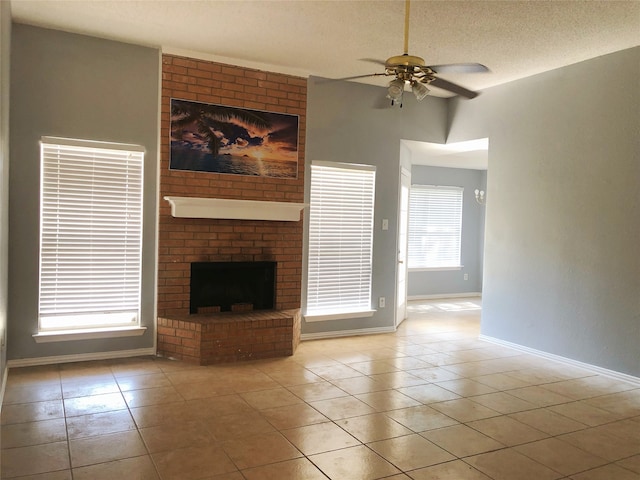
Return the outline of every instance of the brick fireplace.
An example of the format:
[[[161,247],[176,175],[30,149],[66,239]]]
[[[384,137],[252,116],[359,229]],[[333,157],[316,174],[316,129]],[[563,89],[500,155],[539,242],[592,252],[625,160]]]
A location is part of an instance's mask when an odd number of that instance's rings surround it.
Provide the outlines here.
[[[163,69],[161,131],[161,163],[159,217],[158,290],[158,354],[201,364],[293,354],[299,341],[303,234],[302,218],[291,221],[224,218],[194,218],[174,217],[169,203],[164,197],[189,197],[270,202],[302,203],[304,194],[304,149],[306,118],[306,79],[171,55],[163,55]],[[298,158],[298,176],[294,179],[169,170],[170,144],[170,98],[299,115]],[[275,266],[275,300],[273,310],[190,314],[190,282],[192,262],[273,262]]]

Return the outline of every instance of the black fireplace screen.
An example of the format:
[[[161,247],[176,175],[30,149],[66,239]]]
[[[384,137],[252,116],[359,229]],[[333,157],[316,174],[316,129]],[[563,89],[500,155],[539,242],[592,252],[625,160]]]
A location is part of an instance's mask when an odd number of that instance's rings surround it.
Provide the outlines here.
[[[275,296],[276,262],[196,262],[191,264],[190,305],[190,314],[232,311],[265,310],[274,308]]]

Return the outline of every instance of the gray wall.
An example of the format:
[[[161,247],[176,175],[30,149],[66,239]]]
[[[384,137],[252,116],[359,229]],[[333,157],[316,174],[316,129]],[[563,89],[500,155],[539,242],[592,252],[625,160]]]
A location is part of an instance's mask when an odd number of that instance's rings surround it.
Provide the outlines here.
[[[376,176],[375,222],[374,226],[372,308],[377,308],[378,297],[386,296],[386,307],[377,311],[372,318],[307,323],[303,322],[303,334],[383,327],[393,327],[395,311],[397,232],[401,139],[441,143],[445,142],[447,118],[447,103],[444,99],[428,97],[419,104],[408,91],[403,108],[386,108],[385,88],[342,81],[329,81],[312,77],[308,81],[306,155],[307,162],[306,179],[310,178],[309,165],[316,160],[376,165]],[[382,219],[389,219],[389,231],[381,230]],[[305,187],[305,202],[309,201],[309,181]],[[306,291],[303,285],[303,313],[305,308]],[[307,236],[303,258],[307,258]],[[306,264],[302,279],[306,279]]]
[[[0,2],[0,393],[4,388],[3,382],[6,369],[6,343],[8,296],[8,221],[9,209],[8,205],[9,177],[9,104],[10,62],[11,19],[10,2]]]
[[[476,203],[474,189],[486,190],[486,172],[482,170],[451,168],[417,165],[412,166],[412,184],[423,185],[455,186],[464,188],[463,199],[462,233],[461,244],[461,262],[464,267],[460,270],[430,271],[409,271],[408,280],[408,296],[418,298],[423,296],[472,293],[482,292],[482,251],[480,247],[484,233],[484,212],[485,206]],[[464,281],[464,274],[468,274],[468,280]]]
[[[640,46],[490,89],[472,102],[453,101],[450,117],[451,127],[448,142],[488,136],[490,140],[482,326],[482,334],[635,376],[640,376],[640,168]]]
[[[637,142],[640,124],[640,48],[634,48],[490,89],[472,102],[428,98],[419,104],[408,95],[403,109],[378,109],[384,89],[345,82],[318,82],[311,77],[308,92],[307,164],[317,159],[377,165],[373,292],[374,306],[379,296],[387,297],[387,306],[372,318],[304,324],[304,333],[393,326],[394,309],[400,139],[443,143],[490,137],[486,220],[482,334],[640,377],[640,257],[637,246],[640,235],[640,161]],[[156,50],[14,24],[12,42],[9,216],[8,359],[152,347],[154,338],[155,231],[157,176],[159,54]],[[31,336],[37,329],[39,139],[43,134],[141,144],[146,147],[143,310],[143,324],[150,328],[143,337],[36,345]],[[2,99],[7,99],[7,2],[1,2]],[[0,145],[2,186],[6,191],[6,103],[1,103]],[[6,194],[1,192],[0,255],[6,258]],[[7,284],[0,271],[0,327],[5,318]],[[382,218],[389,218],[390,230],[380,230]]]
[[[9,216],[9,292],[8,359],[16,359],[149,348],[154,346],[155,277],[158,143],[159,125],[158,118],[159,98],[160,55],[158,50],[56,31],[14,24],[12,35],[11,104]],[[40,344],[34,342],[32,335],[37,332],[38,310],[39,188],[39,140],[43,135],[137,144],[145,147],[145,177],[143,242],[142,325],[149,328],[143,336]]]

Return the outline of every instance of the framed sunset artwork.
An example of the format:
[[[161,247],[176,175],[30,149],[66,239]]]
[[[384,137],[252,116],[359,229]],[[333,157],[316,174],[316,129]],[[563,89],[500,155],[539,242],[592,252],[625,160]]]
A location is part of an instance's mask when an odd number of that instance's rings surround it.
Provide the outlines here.
[[[216,173],[285,178],[297,178],[298,168],[298,145],[299,117],[295,115],[278,113],[175,99],[171,99],[170,148],[170,169]]]

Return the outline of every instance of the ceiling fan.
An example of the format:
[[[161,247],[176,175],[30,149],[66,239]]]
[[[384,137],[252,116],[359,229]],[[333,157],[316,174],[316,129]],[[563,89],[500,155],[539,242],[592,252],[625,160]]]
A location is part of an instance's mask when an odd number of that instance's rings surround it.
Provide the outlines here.
[[[391,99],[391,105],[398,104],[402,107],[402,99],[405,87],[409,86],[418,101],[424,99],[429,92],[428,85],[440,88],[469,99],[475,98],[479,93],[467,89],[461,86],[441,78],[437,75],[444,73],[475,73],[490,72],[487,67],[478,63],[462,63],[426,66],[423,58],[408,54],[409,21],[410,9],[410,0],[406,0],[405,7],[404,46],[404,54],[393,56],[384,61],[373,59],[362,59],[364,60],[384,65],[384,72],[347,77],[341,80],[349,80],[377,76],[390,76],[394,77],[387,86],[387,98]]]

